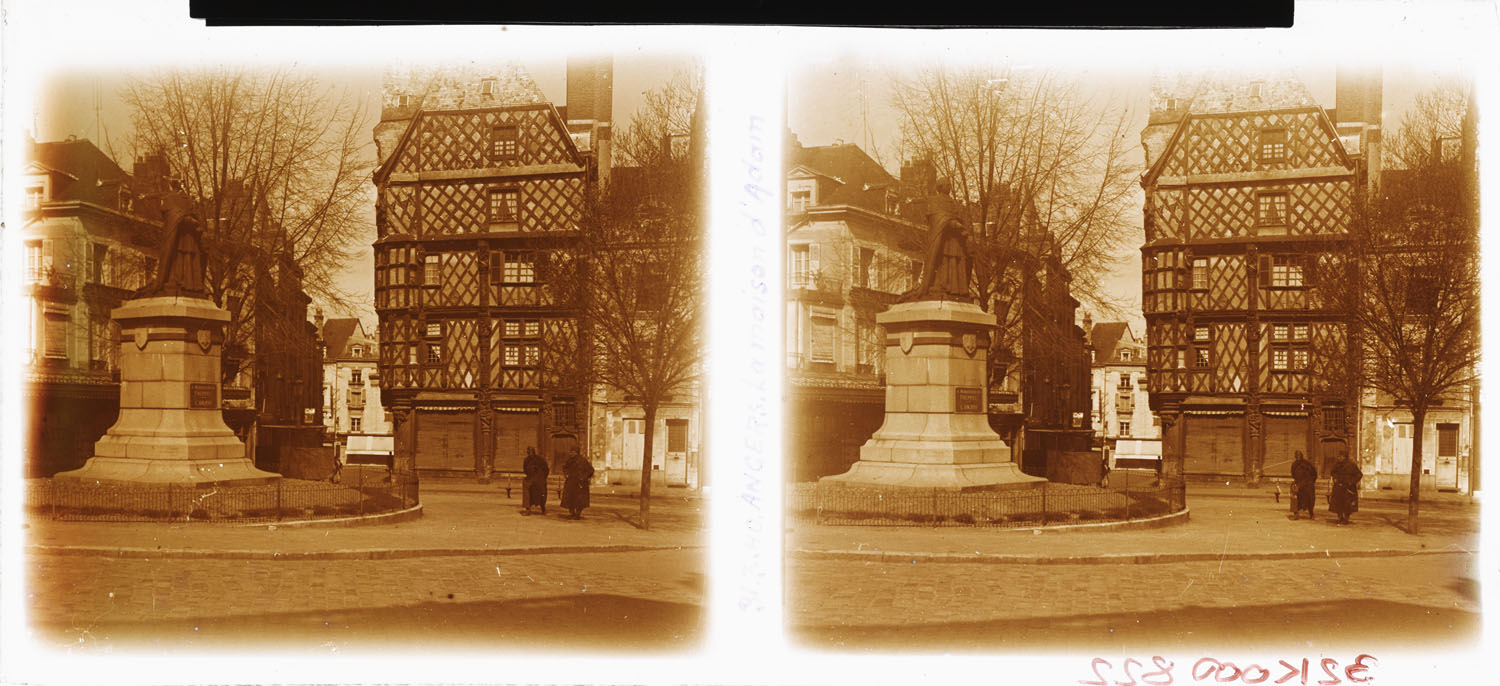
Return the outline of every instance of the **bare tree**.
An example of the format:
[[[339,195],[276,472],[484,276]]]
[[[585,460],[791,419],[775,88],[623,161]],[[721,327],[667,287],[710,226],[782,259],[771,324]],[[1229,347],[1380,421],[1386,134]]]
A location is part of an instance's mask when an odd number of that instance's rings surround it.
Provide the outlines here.
[[[924,69],[909,79],[895,79],[893,101],[902,118],[903,150],[908,158],[932,160],[937,174],[950,179],[957,199],[967,210],[975,293],[981,306],[997,316],[1002,328],[992,343],[991,359],[1008,360],[1021,342],[1018,337],[1021,331],[1053,341],[1071,335],[1072,322],[1057,322],[1024,308],[1040,305],[1021,296],[1042,265],[1054,258],[1070,274],[1072,294],[1098,312],[1123,314],[1127,299],[1107,291],[1101,283],[1132,236],[1130,213],[1137,209],[1135,169],[1130,162],[1129,112],[1123,108],[1098,107],[1080,95],[1078,86],[1045,73],[1023,73],[1005,68]]]
[[[256,322],[255,311],[276,303],[255,304],[256,297],[278,290],[268,279],[297,278],[306,292],[340,310],[353,306],[353,298],[336,285],[336,276],[355,255],[356,244],[366,237],[370,156],[365,149],[369,120],[358,99],[321,87],[314,78],[285,71],[212,70],[168,71],[128,81],[121,94],[132,111],[135,154],[162,157],[169,175],[180,182],[205,219],[204,233],[206,285],[212,300],[233,316],[226,330],[226,350],[251,348],[258,337],[267,346],[296,334],[292,330],[257,336],[257,326],[264,332],[271,322]],[[239,371],[226,364],[226,382]]]
[[[648,93],[644,106],[615,138],[615,152],[631,166],[614,168],[610,182],[594,193],[583,224],[579,251],[558,283],[570,291],[563,295],[580,313],[592,379],[640,400],[646,427],[641,473],[640,514],[642,527],[649,527],[650,496],[656,415],[662,403],[697,380],[703,353],[702,309],[704,256],[702,184],[703,168],[701,105],[701,79],[683,74],[662,88]]]
[[[994,295],[1008,295],[1015,286],[1006,279],[1017,245],[1027,240],[1054,253],[1073,276],[1075,291],[1107,311],[1120,303],[1099,284],[1130,237],[1128,215],[1136,206],[1134,169],[1127,161],[1131,151],[1128,110],[1096,107],[1080,95],[1078,86],[1044,74],[1025,74],[1006,69],[929,69],[894,83],[894,104],[902,116],[903,149],[907,157],[931,159],[940,175],[951,179],[957,199],[966,207],[973,234],[975,285],[980,302],[987,308]],[[1037,234],[1050,235],[1051,241],[1039,240]]]
[[[1423,450],[1423,429],[1427,413],[1448,395],[1477,380],[1480,317],[1477,214],[1467,192],[1473,181],[1473,109],[1461,100],[1450,105],[1459,108],[1462,155],[1446,158],[1439,152],[1409,152],[1398,159],[1415,161],[1418,165],[1386,171],[1377,196],[1363,202],[1351,230],[1350,251],[1329,274],[1321,275],[1319,289],[1328,306],[1346,315],[1354,363],[1348,369],[1361,385],[1392,396],[1395,405],[1411,410],[1414,430],[1410,472],[1407,532],[1417,534]],[[1428,122],[1420,126],[1404,126],[1397,139],[1415,140],[1436,123]],[[1441,90],[1424,97],[1438,98]]]
[[[1401,169],[1417,169],[1430,167],[1440,160],[1446,145],[1450,152],[1460,146],[1467,99],[1464,84],[1456,78],[1439,82],[1435,87],[1418,95],[1409,110],[1403,115],[1401,125],[1383,141],[1383,162],[1386,167]]]

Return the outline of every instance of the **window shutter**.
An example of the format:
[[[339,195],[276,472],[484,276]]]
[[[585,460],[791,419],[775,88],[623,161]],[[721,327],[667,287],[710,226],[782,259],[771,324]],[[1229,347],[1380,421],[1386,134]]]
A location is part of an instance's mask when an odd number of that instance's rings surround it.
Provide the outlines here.
[[[1265,255],[1259,256],[1259,274],[1258,279],[1260,287],[1265,287],[1271,284],[1273,267],[1271,256]]]
[[[808,247],[809,251],[809,273],[814,274],[820,271],[820,265],[819,244],[815,243],[811,243]]]
[[[490,251],[489,279],[491,284],[497,284],[502,283],[503,279],[504,255],[502,251]]]
[[[1303,260],[1303,275],[1304,285],[1316,285],[1318,274],[1318,261],[1316,256],[1306,256]]]
[[[834,352],[834,325],[832,319],[821,317],[813,317],[810,356],[811,361],[831,363],[835,361]]]
[[[858,285],[861,281],[859,273],[861,267],[860,258],[860,250],[858,244],[851,241],[849,256],[849,272],[851,285]]]

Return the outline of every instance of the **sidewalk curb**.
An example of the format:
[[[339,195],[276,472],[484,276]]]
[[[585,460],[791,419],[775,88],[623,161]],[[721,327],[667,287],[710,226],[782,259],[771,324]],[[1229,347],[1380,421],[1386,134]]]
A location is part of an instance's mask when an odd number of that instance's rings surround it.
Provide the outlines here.
[[[233,559],[294,561],[317,560],[381,560],[429,557],[500,556],[593,553],[614,553],[693,550],[705,548],[701,545],[609,545],[587,546],[546,546],[498,548],[366,549],[298,552],[286,552],[247,550],[201,550],[138,548],[93,546],[53,546],[42,544],[27,545],[28,554],[144,559]]]
[[[1477,554],[1477,550],[1445,549],[1430,550],[1394,550],[1390,549],[1303,551],[1259,553],[1131,553],[1061,557],[1030,555],[935,553],[910,553],[875,551],[837,550],[824,551],[800,549],[789,552],[788,557],[815,560],[835,560],[915,564],[919,562],[940,563],[1028,564],[1038,565],[1059,564],[1160,564],[1186,562],[1264,560],[1328,559],[1391,557],[1445,554]]]
[[[423,506],[419,503],[411,507],[401,510],[371,515],[330,519],[317,519],[240,523],[227,525],[239,528],[295,529],[312,528],[339,528],[359,526],[394,524],[419,519],[423,514]]]

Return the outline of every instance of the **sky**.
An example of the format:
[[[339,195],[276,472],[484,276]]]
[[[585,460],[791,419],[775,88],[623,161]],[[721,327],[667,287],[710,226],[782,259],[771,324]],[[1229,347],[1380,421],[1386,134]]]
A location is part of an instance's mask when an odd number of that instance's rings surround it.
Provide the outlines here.
[[[123,85],[128,78],[149,78],[154,69],[143,67],[126,70],[76,70],[59,72],[43,80],[27,130],[39,141],[59,141],[72,136],[89,139],[129,171],[135,154],[130,145],[132,129],[129,109],[120,94]],[[614,57],[613,112],[617,126],[624,126],[642,103],[646,92],[662,86],[680,71],[691,67],[694,58],[668,54],[648,54],[633,50]],[[291,66],[294,71],[311,74],[334,95],[361,101],[369,114],[371,132],[367,153],[374,163],[373,129],[381,109],[381,67],[335,67],[313,68]],[[359,317],[371,331],[376,322],[373,306],[373,252],[368,245],[375,239],[373,185],[363,241],[358,257],[340,274],[339,285],[355,295],[358,302],[371,303],[356,312],[324,311],[327,317]],[[559,106],[566,104],[565,80],[566,56],[558,55],[551,57],[518,59],[548,99]]]
[[[788,126],[804,147],[854,142],[894,174],[900,174],[900,115],[891,103],[892,81],[912,73],[914,66],[910,60],[892,61],[852,51],[805,61],[789,72],[786,82],[786,118]],[[1129,110],[1131,122],[1126,131],[1133,135],[1130,162],[1140,168],[1145,154],[1138,142],[1149,113],[1149,88],[1154,74],[1152,69],[1136,66],[1110,69],[1066,64],[1049,70],[1055,75],[1077,83],[1094,107]],[[1383,66],[1385,127],[1393,130],[1416,97],[1433,82],[1452,73],[1430,65],[1392,64]],[[1140,312],[1141,290],[1139,246],[1145,241],[1139,213],[1129,213],[1132,224],[1121,228],[1132,236],[1103,285],[1109,293],[1127,295],[1132,303],[1126,317],[1138,337],[1145,334],[1144,319]],[[1291,66],[1289,71],[1307,87],[1315,100],[1326,109],[1335,108],[1335,66],[1331,63]],[[1008,63],[1026,70],[1049,68],[1044,63],[1022,62]],[[938,63],[958,65],[981,63],[949,58]],[[1144,204],[1144,196],[1137,186],[1138,204]],[[1098,313],[1094,313],[1094,322],[1105,321]]]

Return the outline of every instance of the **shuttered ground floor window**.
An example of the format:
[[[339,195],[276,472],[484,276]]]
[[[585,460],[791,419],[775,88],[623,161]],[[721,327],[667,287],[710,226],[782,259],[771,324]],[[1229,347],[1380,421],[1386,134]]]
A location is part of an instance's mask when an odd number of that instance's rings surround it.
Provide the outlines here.
[[[1244,416],[1237,414],[1228,416],[1188,416],[1185,421],[1183,442],[1184,448],[1184,471],[1189,474],[1211,474],[1238,475],[1243,474]]]
[[[1310,460],[1316,460],[1317,456],[1309,452],[1307,438],[1309,423],[1307,417],[1288,417],[1266,416],[1264,420],[1264,453],[1263,472],[1264,476],[1283,477],[1290,478],[1290,468],[1298,451]],[[1323,467],[1319,466],[1319,477],[1325,476]]]
[[[687,452],[687,438],[688,420],[684,419],[668,419],[666,422],[668,434],[667,439],[667,452],[672,453],[683,453]]]
[[[453,470],[474,471],[475,416],[471,411],[452,412],[422,411],[418,413],[415,441],[416,457],[416,468],[427,470]]]
[[[537,449],[537,429],[538,415],[534,414],[507,412],[497,412],[494,416],[494,471],[499,472],[522,472],[527,448]]]
[[[1459,425],[1452,423],[1436,424],[1438,439],[1438,457],[1456,457],[1458,454],[1458,433]]]

